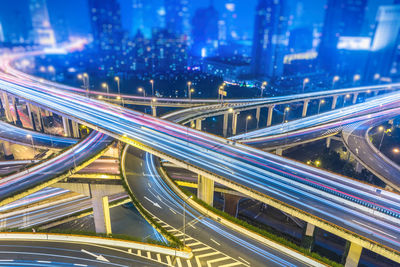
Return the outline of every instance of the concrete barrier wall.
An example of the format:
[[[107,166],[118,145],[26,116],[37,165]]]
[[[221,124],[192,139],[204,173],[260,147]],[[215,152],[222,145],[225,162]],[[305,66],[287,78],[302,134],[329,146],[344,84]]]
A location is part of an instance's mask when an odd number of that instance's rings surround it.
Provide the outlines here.
[[[71,235],[47,233],[0,233],[0,240],[14,240],[29,241],[42,241],[69,242],[83,243],[108,246],[119,247],[130,249],[137,249],[166,255],[179,257],[185,259],[189,259],[193,257],[192,252],[186,251],[155,245],[132,241],[116,239],[109,238],[95,237],[84,236],[76,235]]]

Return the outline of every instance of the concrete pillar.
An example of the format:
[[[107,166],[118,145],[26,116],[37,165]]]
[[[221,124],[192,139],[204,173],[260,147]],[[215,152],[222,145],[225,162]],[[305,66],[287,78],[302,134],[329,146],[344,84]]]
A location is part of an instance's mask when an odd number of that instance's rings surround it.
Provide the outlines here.
[[[267,128],[269,125],[270,127],[272,123],[273,111],[275,107],[275,105],[271,105],[273,106],[269,106],[268,109],[267,125]]]
[[[196,119],[196,130],[200,130],[201,132],[202,128],[202,121],[205,119],[201,118],[200,119]]]
[[[302,246],[310,251],[312,250],[314,243],[314,239],[315,225],[311,224],[312,223],[307,223],[306,227],[302,240]]]
[[[338,96],[333,96],[332,104],[331,109],[335,109],[336,107]]]
[[[31,104],[27,102],[26,105],[27,112],[30,120],[30,123],[32,127],[32,129],[36,131],[36,125],[34,120],[34,116],[32,112],[32,108]]]
[[[259,124],[260,116],[261,107],[257,107],[256,110],[256,116],[257,124],[257,128],[259,128]]]
[[[94,195],[92,198],[93,214],[96,233],[106,233],[107,235],[112,233],[111,226],[110,214],[109,207],[108,196],[102,196]]]
[[[238,206],[239,202],[242,197],[236,195],[225,193],[224,194],[224,212],[225,212],[234,217],[237,217],[238,210]]]
[[[5,141],[1,144],[3,145],[3,149],[4,155],[6,160],[13,160],[14,158],[14,157],[11,150],[11,146],[9,142]]]
[[[4,111],[3,103],[1,97],[0,98],[0,115],[2,118],[5,114],[5,109]]]
[[[69,123],[69,119],[65,117],[62,117],[63,126],[64,130],[64,135],[68,137],[71,137],[71,132]]]
[[[241,113],[237,112],[234,112],[232,118],[232,135],[236,135],[237,131],[237,123],[238,115]]]
[[[329,138],[326,138],[326,148],[330,148],[331,142],[331,137],[327,137]]]
[[[200,175],[198,175],[198,184],[197,197],[206,203],[211,206],[213,206],[214,190],[214,180],[210,179]]]
[[[345,267],[357,267],[359,262],[360,257],[362,252],[362,246],[359,245],[352,242],[351,242],[349,250],[346,258]]]
[[[74,121],[71,121],[72,127],[72,133],[74,138],[80,138],[79,127],[78,123]]]
[[[228,123],[229,118],[229,114],[227,111],[225,114],[224,112],[223,123],[223,136],[226,137],[227,137]]]
[[[310,100],[305,100],[303,105],[302,116],[303,117],[305,117],[307,114],[308,107],[309,101]]]
[[[152,107],[152,116],[156,117],[157,115],[157,111],[156,106],[152,106],[151,109]]]
[[[353,99],[352,104],[356,104],[358,96],[358,93],[355,93],[353,97]]]
[[[8,122],[12,122],[13,120],[12,114],[11,113],[9,100],[6,92],[2,92],[2,99],[3,105],[5,112],[6,118]]]
[[[276,155],[282,156],[283,150],[282,148],[278,148],[277,150],[276,148]]]
[[[14,97],[13,99],[13,103],[15,111],[15,125],[19,127],[23,127],[22,120],[21,122],[20,116],[18,112],[17,102],[16,101]]]
[[[357,173],[361,173],[363,168],[362,164],[357,161],[356,160],[356,165],[355,170]]]

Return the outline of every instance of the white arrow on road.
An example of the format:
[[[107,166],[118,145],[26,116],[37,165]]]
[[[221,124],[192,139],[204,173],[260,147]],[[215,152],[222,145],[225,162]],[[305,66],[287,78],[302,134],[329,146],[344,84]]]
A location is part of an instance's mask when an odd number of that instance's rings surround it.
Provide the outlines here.
[[[81,252],[88,254],[94,257],[98,260],[108,262],[110,261],[108,260],[103,256],[99,254],[100,255],[98,255],[94,253],[92,253],[83,249],[81,249]]]
[[[161,209],[161,206],[156,202],[154,202],[145,196],[144,197],[145,199],[152,203],[153,203],[153,205]]]

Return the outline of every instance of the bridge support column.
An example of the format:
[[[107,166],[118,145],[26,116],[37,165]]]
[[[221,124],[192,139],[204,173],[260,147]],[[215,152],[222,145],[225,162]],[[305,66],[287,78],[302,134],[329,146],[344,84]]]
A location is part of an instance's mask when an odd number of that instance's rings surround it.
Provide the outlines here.
[[[10,109],[10,105],[8,97],[6,92],[3,92],[2,95],[2,99],[3,105],[5,112],[6,118],[8,122],[12,122],[13,120],[12,115]]]
[[[105,233],[108,235],[112,233],[111,226],[110,214],[109,207],[108,196],[104,196],[94,195],[92,199],[94,221],[96,233]]]
[[[71,121],[72,127],[72,133],[74,138],[80,138],[79,127],[78,123],[74,121]]]
[[[331,137],[327,137],[329,138],[326,138],[326,148],[330,148],[331,142]]]
[[[282,148],[278,148],[277,150],[276,148],[276,155],[282,156],[283,152],[283,149]]]
[[[32,109],[32,105],[30,103],[26,102],[26,107],[28,115],[30,120],[30,124],[31,124],[33,130],[36,131],[36,124],[34,120],[34,115]]]
[[[257,130],[259,128],[259,124],[260,116],[261,107],[257,107],[256,110],[256,116],[257,126]]]
[[[315,225],[311,224],[312,223],[307,223],[306,227],[302,240],[302,246],[310,251],[312,250],[314,243],[314,239]]]
[[[202,121],[205,119],[201,118],[200,119],[196,119],[196,127],[195,125],[196,129],[196,130],[200,130],[201,132],[202,128]]]
[[[266,127],[271,126],[272,122],[273,111],[275,106],[276,105],[271,105],[273,106],[269,106],[268,109],[267,125],[268,126]]]
[[[345,267],[357,267],[359,262],[360,257],[362,252],[362,246],[359,245],[352,242],[351,242],[349,250],[346,258]]]
[[[198,184],[197,197],[206,203],[211,206],[213,206],[214,190],[214,182],[213,180],[200,175],[198,175]]]
[[[306,117],[308,108],[309,101],[308,99],[304,101],[302,113],[302,117]]]
[[[236,135],[237,131],[237,124],[238,116],[240,113],[238,112],[234,112],[232,118],[232,135]]]
[[[19,127],[22,127],[23,125],[18,112],[17,102],[18,102],[15,97],[12,97],[12,102],[14,107],[15,113],[15,125]]]
[[[336,107],[338,96],[333,96],[332,104],[331,109],[335,109]]]
[[[355,170],[357,173],[361,173],[363,168],[362,164],[357,161],[356,164]]]
[[[71,132],[69,123],[69,119],[65,117],[62,117],[63,126],[64,130],[64,135],[68,137],[71,137]]]
[[[353,99],[352,104],[356,104],[358,96],[358,93],[355,93],[353,97]]]
[[[238,206],[239,202],[242,197],[235,195],[227,193],[224,193],[224,212],[225,212],[234,217],[237,217],[238,210]]]
[[[152,107],[152,116],[156,117],[157,115],[157,111],[156,106],[152,106],[151,109]]]
[[[3,103],[1,97],[0,98],[0,115],[1,117],[5,116],[5,110],[3,106]]]
[[[13,160],[14,158],[14,156],[11,150],[11,146],[9,142],[5,141],[1,144],[3,145],[3,149],[4,155],[6,160]]]
[[[224,113],[223,118],[223,137],[227,137],[228,123],[229,117],[229,113]]]

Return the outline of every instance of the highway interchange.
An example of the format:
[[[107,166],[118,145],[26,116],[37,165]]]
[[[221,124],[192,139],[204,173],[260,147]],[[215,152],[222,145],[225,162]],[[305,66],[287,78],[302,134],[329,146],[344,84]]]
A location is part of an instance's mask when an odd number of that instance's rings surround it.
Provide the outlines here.
[[[400,229],[393,224],[399,214],[399,200],[389,194],[378,194],[374,188],[361,184],[349,184],[343,183],[341,177],[305,166],[240,144],[235,145],[225,139],[217,137],[133,111],[126,110],[116,106],[77,95],[72,93],[62,92],[44,85],[39,85],[35,82],[25,81],[2,75],[2,89],[31,101],[48,107],[53,111],[64,114],[76,119],[81,123],[132,144],[139,142],[148,148],[173,157],[179,163],[184,163],[202,170],[210,171],[222,178],[280,200],[331,222],[377,241],[395,249],[399,251],[399,242],[396,237]],[[380,97],[378,101],[372,101],[361,107],[357,107],[357,111],[370,110],[374,107],[377,111],[396,105],[399,97],[399,93],[392,93],[391,97]],[[339,119],[332,114],[322,119],[311,119],[299,127],[304,127],[334,120]],[[371,215],[370,205],[383,212],[375,212]],[[354,113],[354,108],[349,107],[346,111],[349,116]],[[286,129],[293,130],[288,122]],[[385,234],[377,234],[376,230]]]

